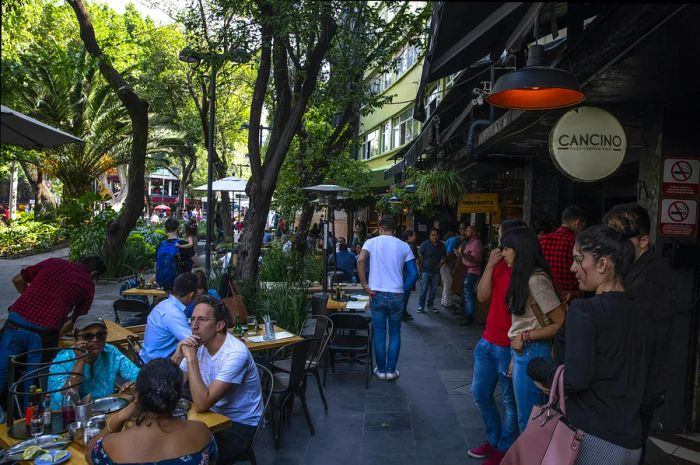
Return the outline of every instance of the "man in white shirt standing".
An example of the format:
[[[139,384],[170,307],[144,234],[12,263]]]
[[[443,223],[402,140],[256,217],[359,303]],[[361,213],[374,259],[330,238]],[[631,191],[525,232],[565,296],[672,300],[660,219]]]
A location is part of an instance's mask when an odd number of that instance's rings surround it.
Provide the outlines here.
[[[245,344],[226,331],[229,315],[224,305],[219,299],[207,295],[197,296],[191,320],[192,335],[179,343],[172,359],[187,375],[194,408],[198,412],[214,411],[230,418],[232,422],[231,426],[214,434],[218,446],[220,463],[234,463],[250,446],[264,411],[261,385],[257,368],[252,356]]]
[[[358,275],[363,289],[370,295],[374,338],[374,348],[376,364],[374,374],[380,379],[394,380],[399,377],[397,365],[400,349],[400,334],[403,309],[404,293],[412,288],[417,278],[417,269],[414,256],[409,245],[405,242],[393,236],[394,222],[392,218],[384,216],[378,223],[379,235],[366,241],[358,257]],[[368,285],[365,272],[365,265],[368,260],[372,271]],[[388,352],[386,345],[387,325],[389,334]],[[405,282],[403,276],[404,265],[407,269],[407,276]]]

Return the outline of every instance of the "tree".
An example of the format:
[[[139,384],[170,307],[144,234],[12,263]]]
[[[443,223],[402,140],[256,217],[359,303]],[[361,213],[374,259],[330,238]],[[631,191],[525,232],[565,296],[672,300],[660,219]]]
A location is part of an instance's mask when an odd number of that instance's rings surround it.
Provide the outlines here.
[[[350,146],[357,132],[361,112],[366,114],[383,105],[391,102],[391,97],[379,96],[372,87],[372,80],[386,72],[392,72],[398,64],[394,57],[408,44],[420,46],[423,40],[427,19],[430,13],[430,8],[415,9],[406,2],[388,2],[384,6],[353,2],[343,11],[341,24],[335,41],[328,54],[328,76],[320,81],[300,129],[283,171],[291,182],[283,182],[275,196],[284,202],[285,211],[296,211],[301,207],[300,231],[307,232],[314,210],[307,196],[301,191],[301,187],[325,183],[340,184],[355,190],[351,196],[356,202],[367,196],[368,175],[364,163],[351,160]],[[394,18],[388,24],[381,8],[391,8]]]
[[[80,34],[88,53],[97,60],[100,72],[116,94],[128,113],[131,123],[132,139],[128,172],[128,192],[125,205],[116,220],[108,225],[106,241],[107,253],[113,253],[119,250],[136,224],[144,206],[144,176],[146,152],[148,139],[148,113],[149,103],[141,98],[114,67],[109,57],[105,55],[97,42],[94,29],[90,19],[89,13],[82,0],[68,0],[69,5],[73,8],[80,28]]]

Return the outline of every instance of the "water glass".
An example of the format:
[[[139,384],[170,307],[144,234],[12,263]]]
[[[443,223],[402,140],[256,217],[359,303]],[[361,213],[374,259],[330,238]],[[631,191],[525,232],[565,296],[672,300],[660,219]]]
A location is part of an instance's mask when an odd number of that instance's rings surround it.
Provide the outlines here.
[[[44,429],[43,416],[36,416],[31,419],[30,426],[30,432],[32,437],[36,437],[40,436],[44,434]]]

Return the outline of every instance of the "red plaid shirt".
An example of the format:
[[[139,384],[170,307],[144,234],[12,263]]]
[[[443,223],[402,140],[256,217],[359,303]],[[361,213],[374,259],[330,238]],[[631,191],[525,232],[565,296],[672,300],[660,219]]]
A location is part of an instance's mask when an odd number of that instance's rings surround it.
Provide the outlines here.
[[[30,284],[14,303],[9,307],[10,311],[18,314],[29,322],[50,330],[59,330],[65,323],[69,313],[75,309],[73,318],[88,313],[93,300],[95,288],[94,282],[85,267],[81,264],[57,258],[50,258],[35,265],[24,268],[21,272],[22,279]]]
[[[556,230],[543,236],[540,240],[540,242],[544,257],[549,265],[555,287],[561,299],[568,292],[574,292],[578,291],[578,283],[575,277],[575,273],[571,272],[570,269],[573,262],[573,249],[576,237],[575,233],[566,226],[561,226]]]

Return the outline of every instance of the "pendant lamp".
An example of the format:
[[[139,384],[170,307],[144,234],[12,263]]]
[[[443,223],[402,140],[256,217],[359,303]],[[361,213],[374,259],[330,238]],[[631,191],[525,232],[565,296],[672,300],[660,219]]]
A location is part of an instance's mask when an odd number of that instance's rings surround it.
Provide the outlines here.
[[[585,97],[575,77],[567,71],[556,68],[545,66],[544,51],[544,46],[538,44],[530,46],[526,66],[520,69],[499,77],[494,86],[490,95],[486,98],[487,102],[493,106],[501,108],[527,110],[544,110],[569,107],[578,104],[583,101]]]

